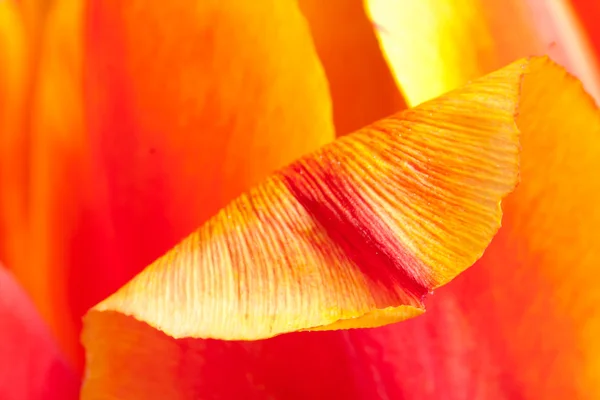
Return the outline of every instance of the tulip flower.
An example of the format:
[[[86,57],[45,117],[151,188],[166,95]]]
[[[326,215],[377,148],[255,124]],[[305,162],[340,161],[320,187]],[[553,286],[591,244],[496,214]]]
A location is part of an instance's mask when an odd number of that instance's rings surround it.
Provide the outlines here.
[[[78,384],[73,370],[83,369],[82,399],[298,398],[595,398],[598,393],[595,339],[599,330],[593,269],[600,255],[594,229],[600,220],[596,207],[600,186],[594,178],[600,158],[600,115],[578,80],[544,57],[512,61],[527,55],[548,53],[580,78],[591,95],[597,93],[597,70],[570,15],[531,1],[501,3],[477,0],[410,2],[366,0],[364,4],[336,0],[323,5],[312,1],[94,2],[57,0],[48,3],[0,2],[0,259],[11,271],[0,271],[0,398],[74,398]],[[521,139],[520,185],[504,202],[503,226],[479,262],[446,286],[439,288],[479,258],[500,226],[499,202],[516,184],[518,131]],[[388,117],[405,104],[396,85],[412,108]]]

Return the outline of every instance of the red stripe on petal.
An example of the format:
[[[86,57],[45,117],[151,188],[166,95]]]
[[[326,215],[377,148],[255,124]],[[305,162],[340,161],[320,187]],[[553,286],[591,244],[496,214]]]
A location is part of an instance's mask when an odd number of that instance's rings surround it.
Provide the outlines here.
[[[401,286],[404,290],[399,295],[399,300],[403,305],[421,306],[421,300],[433,283],[430,279],[417,272],[427,269],[418,259],[405,248],[394,232],[381,217],[373,205],[357,188],[350,175],[343,166],[345,155],[325,150],[323,158],[308,158],[295,163],[282,176],[286,185],[300,203],[325,231],[331,240],[337,243],[345,253],[371,280],[388,288]]]

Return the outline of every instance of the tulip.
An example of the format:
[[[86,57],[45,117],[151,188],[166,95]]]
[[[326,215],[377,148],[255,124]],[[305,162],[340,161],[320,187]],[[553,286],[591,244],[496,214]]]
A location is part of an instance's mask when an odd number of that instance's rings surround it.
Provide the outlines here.
[[[599,256],[593,230],[600,217],[595,206],[600,188],[594,179],[600,147],[594,140],[600,130],[599,112],[578,81],[545,59],[524,60],[448,95],[376,124],[270,175],[297,158],[403,107],[394,79],[411,106],[429,100],[526,55],[548,52],[537,41],[543,31],[563,33],[557,26],[520,19],[513,31],[528,35],[504,42],[496,15],[477,0],[451,3],[456,14],[438,13],[440,5],[411,9],[411,2],[364,2],[375,31],[359,5],[333,2],[323,7],[310,1],[218,2],[80,2],[55,0],[54,4],[0,3],[0,186],[0,256],[38,308],[34,310],[9,274],[0,274],[0,309],[3,344],[23,341],[27,358],[0,347],[1,373],[17,362],[24,367],[0,387],[2,398],[73,397],[77,383],[70,369],[83,365],[78,339],[84,313],[83,341],[87,351],[82,398],[533,398],[594,397],[600,390],[595,382],[595,283],[589,273]],[[411,320],[381,328],[287,333],[313,329],[377,326],[423,313],[401,270],[376,277],[359,267],[370,263],[343,258],[338,247],[360,227],[372,230],[382,219],[400,221],[393,232],[396,253],[417,256],[419,290],[427,291],[452,278],[478,258],[499,225],[497,203],[513,186],[515,168],[513,112],[518,102],[522,146],[520,187],[505,201],[503,227],[479,263],[427,299],[427,313]],[[394,170],[406,185],[392,186],[390,164],[375,168],[373,181],[361,172],[374,168],[365,158],[391,147],[393,154],[411,154],[417,146],[429,156],[423,170],[443,172],[433,188],[462,200],[463,214],[444,213],[439,198],[427,196],[406,170]],[[330,171],[363,196],[370,210],[361,224],[323,226],[325,220],[341,220],[310,187],[300,172],[306,166],[326,189]],[[256,214],[244,213],[244,200],[263,205],[271,221],[295,214],[292,225],[258,224],[282,244],[275,256],[266,251],[244,258],[254,248],[241,245]],[[558,34],[556,48],[579,49],[573,54],[551,54],[596,93],[594,64],[578,62],[587,52]],[[282,269],[281,253],[301,261],[303,277],[328,277],[305,287]],[[396,194],[403,187],[411,202],[384,203],[373,191]],[[230,269],[220,256],[202,260],[202,254],[218,254],[237,254],[244,269]],[[398,132],[398,124],[407,128],[405,141],[389,142],[376,131]],[[459,26],[457,43],[444,42],[448,20]],[[427,49],[405,34],[427,28]],[[455,141],[432,142],[431,125]],[[466,169],[481,178],[463,190]],[[259,188],[237,199],[209,221],[222,207],[252,186]],[[200,230],[161,259],[162,255],[200,226]],[[371,151],[347,154],[367,142]],[[38,319],[37,312],[49,326],[58,346]],[[487,18],[473,19],[468,12],[480,12]],[[346,154],[341,167],[330,163]],[[310,234],[303,239],[299,220]],[[434,153],[422,150],[426,139]],[[469,143],[469,153],[456,143]],[[388,23],[404,16],[403,24]],[[490,141],[468,142],[479,136]],[[426,220],[437,230],[424,229]],[[297,210],[311,210],[311,218]]]

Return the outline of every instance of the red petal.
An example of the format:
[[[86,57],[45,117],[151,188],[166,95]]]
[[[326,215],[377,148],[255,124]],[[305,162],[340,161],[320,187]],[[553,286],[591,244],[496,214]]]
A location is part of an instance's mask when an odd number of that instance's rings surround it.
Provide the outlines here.
[[[0,265],[0,399],[5,400],[49,400],[53,399],[60,400],[76,399],[78,395],[79,383],[77,377],[60,353],[47,328],[40,318],[33,305],[26,295],[6,269]]]
[[[581,22],[584,28],[586,34],[594,48],[596,58],[600,57],[600,27],[597,23],[598,17],[600,14],[600,2],[587,0],[571,0],[570,3],[573,8],[576,12],[578,18]]]
[[[35,106],[30,112],[32,120],[31,181],[25,249],[35,246],[35,251],[20,251],[21,258],[6,260],[31,296],[63,347],[75,359],[81,316],[88,308],[121,286],[147,264],[190,232],[225,203],[276,168],[334,138],[328,89],[305,23],[294,0],[262,4],[214,1],[190,2],[137,1],[117,2],[60,0],[53,3],[44,28],[39,78],[36,85]],[[15,225],[6,229],[15,233]]]

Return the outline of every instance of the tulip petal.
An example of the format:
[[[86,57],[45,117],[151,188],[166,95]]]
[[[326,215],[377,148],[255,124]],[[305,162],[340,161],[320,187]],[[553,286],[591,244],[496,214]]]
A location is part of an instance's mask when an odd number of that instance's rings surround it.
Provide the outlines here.
[[[149,346],[162,346],[157,353],[179,352],[177,344],[160,333],[152,334],[145,323],[173,337],[182,337],[254,340],[299,330],[381,326],[422,313],[422,298],[432,289],[447,282],[478,259],[500,225],[500,201],[514,186],[517,179],[518,149],[517,131],[514,119],[519,97],[520,80],[529,61],[523,60],[426,104],[383,120],[335,142],[281,170],[219,212],[214,218],[110,297],[96,306],[85,318],[83,338],[88,357],[88,369],[83,398],[123,397],[131,376],[111,373],[111,351],[122,352],[143,337],[149,337]],[[152,384],[152,396],[170,396],[180,382],[177,372],[181,366],[175,362],[166,366],[159,383]],[[123,322],[126,315],[142,321]],[[144,351],[140,362],[150,354]]]
[[[454,320],[445,316],[447,323],[416,321],[396,329],[385,338],[399,337],[404,346],[422,346],[420,360],[412,354],[397,353],[397,365],[389,367],[405,374],[421,371],[404,393],[414,393],[414,399],[433,398],[442,390],[451,398],[597,398],[600,394],[597,377],[599,372],[597,337],[599,316],[595,310],[599,293],[595,271],[600,259],[595,232],[600,221],[597,209],[599,188],[596,170],[600,170],[598,110],[579,82],[555,65],[541,67],[525,79],[522,109],[518,124],[523,133],[522,185],[508,201],[504,225],[481,262],[486,268],[474,268],[463,279],[469,279],[439,292],[451,292],[451,302],[459,305]],[[444,8],[428,8],[433,2],[424,2],[420,12],[406,11],[416,2],[395,2],[397,13],[376,7],[382,1],[368,0],[373,20],[410,16],[411,26],[395,22],[396,31],[381,40],[397,78],[405,89],[409,104],[434,95],[448,85],[463,83],[470,78],[470,72],[487,68],[485,49],[500,57],[515,53],[503,45],[508,35],[526,44],[531,36],[522,34],[521,13],[514,12],[513,2],[497,2],[503,9],[482,18],[460,18],[460,14],[439,12]],[[546,48],[528,47],[528,52],[551,52],[556,44],[564,57],[554,57],[583,80],[583,85],[598,101],[597,68],[590,54],[581,54],[585,44],[565,1],[529,1],[538,22],[526,26],[555,31],[557,41]],[[433,37],[411,48],[407,40],[415,35],[414,27],[422,26]],[[494,27],[485,23],[497,20],[504,29],[485,34],[475,28]],[[465,395],[461,388],[475,381],[483,392],[474,389]],[[446,337],[451,330],[456,330],[456,342],[448,345]],[[416,81],[430,83],[429,87],[409,86]],[[421,332],[431,332],[427,347]],[[491,6],[496,2],[463,2]],[[447,28],[431,29],[432,21]],[[455,8],[467,13],[477,7]],[[441,311],[425,318],[442,318]],[[584,20],[596,20],[592,12]],[[470,327],[469,332],[465,341],[465,326]],[[440,356],[440,348],[450,349]],[[407,338],[400,335],[407,328]]]
[[[518,147],[514,120],[520,82],[527,61],[522,61],[455,92],[414,109],[383,120],[355,133],[347,140],[339,140],[306,158],[300,159],[228,205],[196,232],[150,266],[115,294],[94,308],[99,311],[118,311],[144,321],[174,337],[218,338],[231,340],[264,338],[287,332],[330,325],[345,319],[342,326],[379,326],[379,316],[369,314],[375,309],[392,319],[384,318],[383,324],[417,314],[411,308],[422,308],[421,300],[428,291],[445,283],[478,259],[500,225],[500,200],[513,189],[517,176]],[[398,312],[383,309],[409,305]]]
[[[597,339],[600,335],[600,286],[598,282],[600,259],[600,236],[596,234],[600,221],[600,178],[600,111],[578,81],[558,66],[546,60],[532,61],[523,83],[518,125],[521,131],[521,183],[503,203],[504,214],[502,227],[478,263],[448,285],[438,290],[427,305],[427,313],[421,317],[399,324],[371,331],[369,335],[351,331],[350,338],[363,356],[361,361],[377,370],[381,390],[391,398],[416,400],[445,398],[450,400],[471,399],[596,399],[600,397],[600,347]]]
[[[4,400],[20,400],[27,399],[32,400],[55,399],[65,400],[77,398],[79,383],[77,377],[60,353],[48,330],[40,318],[33,305],[24,292],[5,268],[0,264],[0,397]]]
[[[597,58],[600,53],[600,28],[596,22],[599,14],[600,16],[600,3],[586,0],[573,0],[568,2],[583,26],[583,30],[587,35],[595,52]]]
[[[27,181],[27,136],[22,134],[22,128],[25,118],[25,111],[28,71],[27,65],[28,55],[26,51],[26,39],[22,16],[15,1],[2,1],[0,5],[0,217],[0,259],[6,261],[15,257],[22,243],[26,231],[25,224],[25,211],[26,202],[24,189]]]
[[[295,1],[171,1],[88,2],[56,0],[45,25],[36,100],[31,121],[35,144],[31,156],[31,231],[27,242],[36,244],[36,252],[28,252],[29,260],[9,264],[28,291],[63,346],[75,360],[81,317],[89,308],[127,282],[148,264],[183,238],[234,197],[276,169],[332,140],[334,135],[327,84],[304,21]],[[38,268],[36,275],[31,273],[32,261]]]
[[[552,63],[539,61],[531,65],[532,73],[524,79],[522,108],[517,123],[523,134],[522,184],[508,201],[504,232],[494,252],[484,260],[481,270],[492,269],[492,279],[500,284],[498,291],[491,295],[493,300],[503,299],[494,307],[502,324],[502,333],[506,351],[512,362],[508,370],[512,371],[516,385],[523,385],[523,397],[595,399],[600,395],[600,383],[597,378],[600,371],[600,347],[597,339],[600,335],[600,294],[597,269],[600,264],[600,237],[596,234],[600,221],[600,179],[600,113],[593,99],[585,93],[581,83]],[[529,284],[508,287],[515,279]],[[506,265],[515,265],[514,273],[507,272]],[[538,386],[532,382],[545,382]]]
[[[366,14],[361,0],[329,0],[325,2],[318,0],[299,0],[298,3],[309,24],[316,49],[326,73],[332,98],[334,124],[338,136],[353,132],[373,122],[406,108],[404,100],[398,90],[390,70],[380,50],[377,39]]]
[[[67,295],[70,284],[76,284],[68,270],[70,253],[68,246],[73,244],[74,238],[65,233],[77,231],[82,225],[79,218],[82,194],[86,187],[84,177],[91,172],[87,149],[81,93],[82,23],[82,2],[57,0],[46,16],[39,44],[41,51],[36,57],[38,70],[34,77],[34,85],[28,117],[26,133],[30,136],[27,171],[29,175],[26,190],[27,196],[27,232],[18,257],[7,260],[7,264],[29,294],[43,318],[48,323],[62,350],[74,361],[77,347],[78,331],[73,328],[75,324]]]
[[[535,0],[435,0],[413,1],[391,0],[365,0],[365,6],[372,20],[383,50],[397,81],[410,105],[418,104],[462,85],[466,82],[496,69],[516,59],[527,56],[548,54],[581,79],[590,92],[600,99],[600,80],[599,69],[589,47],[584,45],[584,38],[569,10],[564,0],[551,1]]]

